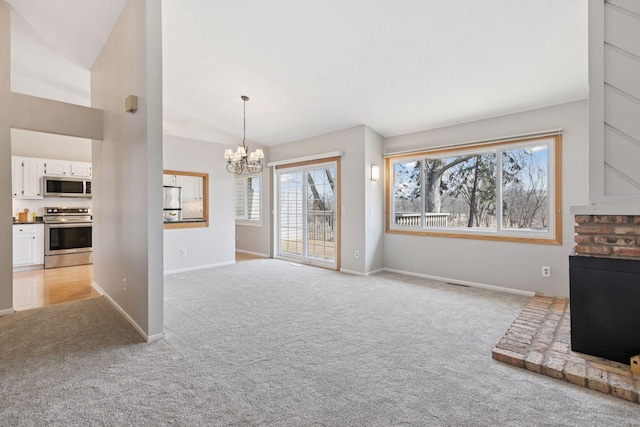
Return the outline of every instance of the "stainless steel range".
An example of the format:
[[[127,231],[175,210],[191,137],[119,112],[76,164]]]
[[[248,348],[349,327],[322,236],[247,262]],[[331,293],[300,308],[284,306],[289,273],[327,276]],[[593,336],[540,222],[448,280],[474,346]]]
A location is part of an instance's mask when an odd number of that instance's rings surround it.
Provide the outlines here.
[[[87,207],[76,208],[56,207],[45,207],[43,216],[45,236],[45,257],[44,268],[51,268],[87,264],[91,264],[93,260],[92,251],[92,220],[91,209]]]

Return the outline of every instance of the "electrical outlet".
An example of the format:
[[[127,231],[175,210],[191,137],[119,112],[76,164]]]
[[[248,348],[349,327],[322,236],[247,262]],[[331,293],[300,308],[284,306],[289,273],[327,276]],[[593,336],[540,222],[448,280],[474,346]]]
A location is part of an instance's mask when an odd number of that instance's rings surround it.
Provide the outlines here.
[[[127,284],[126,278],[123,278],[123,290],[125,290],[126,292]]]
[[[183,257],[187,256],[187,249],[181,249],[181,256]]]
[[[551,277],[551,267],[549,266],[542,266],[542,277]]]
[[[359,251],[355,251],[355,258],[359,258]]]

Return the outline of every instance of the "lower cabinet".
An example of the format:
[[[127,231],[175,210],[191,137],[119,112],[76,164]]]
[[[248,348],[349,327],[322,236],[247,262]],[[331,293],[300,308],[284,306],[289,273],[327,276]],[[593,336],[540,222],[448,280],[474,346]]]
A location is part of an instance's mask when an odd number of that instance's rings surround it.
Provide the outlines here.
[[[44,264],[44,224],[15,224],[13,227],[13,266],[17,267]]]

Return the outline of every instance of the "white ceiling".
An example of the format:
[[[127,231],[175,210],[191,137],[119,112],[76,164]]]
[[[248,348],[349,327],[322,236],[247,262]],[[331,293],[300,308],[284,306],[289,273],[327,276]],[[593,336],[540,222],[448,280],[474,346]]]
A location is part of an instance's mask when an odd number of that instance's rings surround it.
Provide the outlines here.
[[[272,146],[362,124],[387,137],[587,98],[587,2],[583,0],[386,0],[163,0],[164,130],[167,134],[234,145],[242,139],[242,95],[247,95],[247,141]],[[127,0],[8,0],[18,14],[59,53],[90,69]]]

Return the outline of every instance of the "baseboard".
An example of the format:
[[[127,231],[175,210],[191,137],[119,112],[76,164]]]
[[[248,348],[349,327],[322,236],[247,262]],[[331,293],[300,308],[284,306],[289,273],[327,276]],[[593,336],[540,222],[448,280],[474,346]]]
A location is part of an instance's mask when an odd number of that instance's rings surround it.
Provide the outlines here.
[[[13,314],[16,311],[12,308],[8,308],[10,309],[6,309],[0,310],[0,317],[7,315]]]
[[[27,271],[40,270],[44,269],[44,264],[36,264],[38,265],[33,265],[23,266],[13,267],[13,272],[20,272]]]
[[[271,255],[258,252],[236,249],[236,252],[244,253],[246,254],[263,257],[266,258],[270,258],[270,256]]]
[[[96,291],[97,292],[102,296],[106,295],[105,294],[104,290],[94,281],[92,281],[91,285]]]
[[[339,271],[343,273],[351,274],[355,275],[364,276],[368,276],[380,273],[386,270],[383,268],[364,273],[347,269],[341,268]]]
[[[151,342],[150,340],[154,341],[162,338],[156,336],[160,335],[164,336],[164,332],[161,334],[157,334],[150,337],[143,330],[115,301],[96,283],[92,281],[92,287],[102,295],[131,325],[143,338],[147,342]]]
[[[162,333],[152,335],[147,337],[146,342],[148,343],[152,343],[159,340],[163,339],[165,336],[166,335],[165,332],[160,332]]]
[[[204,269],[213,268],[229,265],[231,265],[235,264],[235,260],[233,261],[226,262],[214,264],[202,265],[191,267],[181,269],[167,270],[164,271],[164,275],[193,271]]]
[[[491,290],[507,293],[532,297],[535,295],[535,292],[502,287],[480,283],[460,280],[442,277],[423,274],[387,268],[384,268],[384,271],[405,275],[443,282]]]

